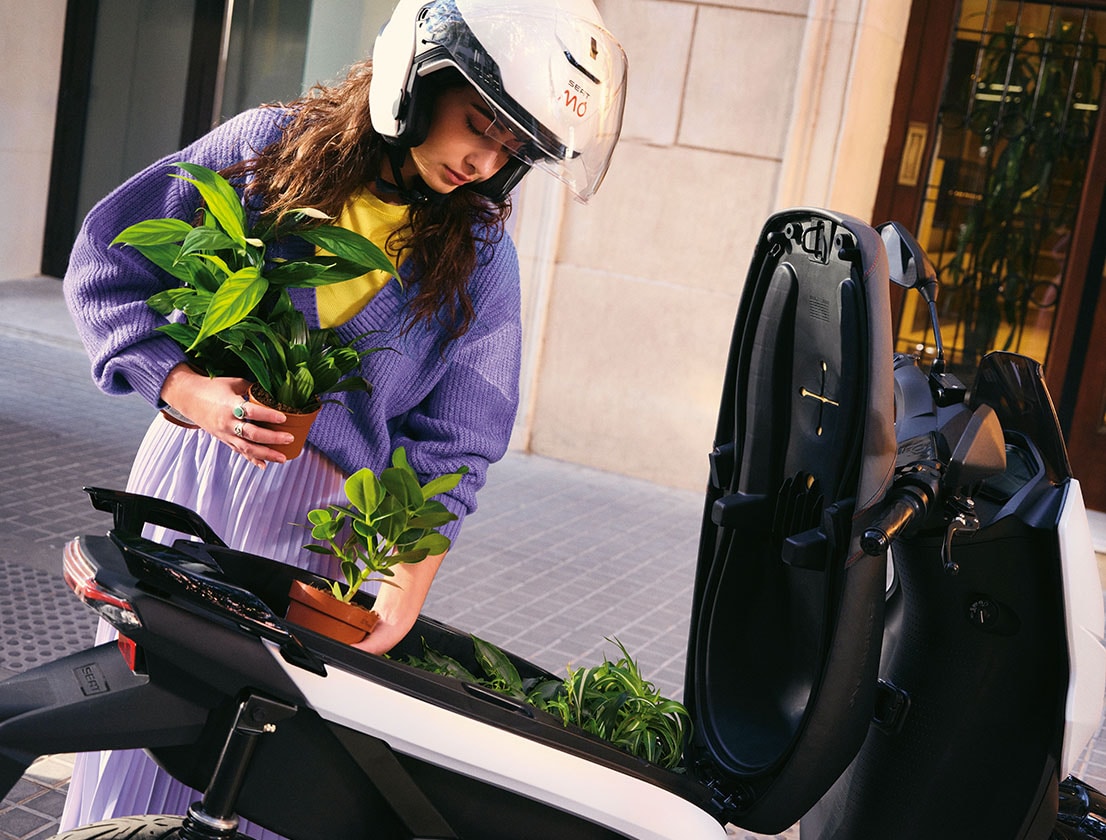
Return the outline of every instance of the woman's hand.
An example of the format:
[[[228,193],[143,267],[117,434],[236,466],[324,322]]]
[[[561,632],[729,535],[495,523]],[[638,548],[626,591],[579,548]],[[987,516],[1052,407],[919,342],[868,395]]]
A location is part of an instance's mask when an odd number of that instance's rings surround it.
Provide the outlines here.
[[[287,458],[269,445],[289,443],[294,438],[290,433],[254,425],[253,421],[279,424],[286,422],[286,416],[279,411],[246,399],[249,383],[242,378],[224,377],[211,378],[182,363],[171,370],[162,386],[161,398],[193,423],[241,454],[254,465],[263,469],[269,461],[283,463]]]
[[[407,635],[418,617],[435,575],[446,555],[445,554],[428,557],[416,564],[405,564],[394,567],[395,575],[390,579],[395,585],[382,585],[373,608],[380,617],[380,621],[365,640],[354,645],[361,650],[380,655],[386,653]]]

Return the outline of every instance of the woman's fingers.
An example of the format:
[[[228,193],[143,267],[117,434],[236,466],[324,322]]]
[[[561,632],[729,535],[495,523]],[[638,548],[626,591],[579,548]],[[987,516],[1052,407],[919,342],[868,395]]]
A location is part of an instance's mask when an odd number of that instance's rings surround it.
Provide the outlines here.
[[[164,400],[197,425],[244,456],[254,465],[263,468],[267,462],[284,462],[287,457],[270,447],[277,444],[288,444],[293,439],[291,434],[278,428],[266,428],[258,423],[279,425],[286,421],[286,416],[280,411],[247,399],[249,384],[245,379],[229,377],[212,378],[193,370],[186,365],[181,365],[172,370],[163,385],[161,395]]]
[[[292,442],[293,438],[292,434],[278,429],[269,429],[251,422],[246,416],[241,419],[235,418],[230,431],[230,439],[225,441],[257,466],[264,466],[265,462],[283,462],[287,459],[283,454],[271,448],[272,444],[287,444]]]

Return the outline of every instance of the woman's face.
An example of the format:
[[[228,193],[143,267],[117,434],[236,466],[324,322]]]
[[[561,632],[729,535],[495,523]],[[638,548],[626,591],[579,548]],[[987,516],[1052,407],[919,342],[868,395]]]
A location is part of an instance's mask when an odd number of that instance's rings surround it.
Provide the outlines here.
[[[412,149],[403,169],[404,178],[417,174],[434,191],[443,194],[449,193],[461,186],[490,178],[508,161],[509,153],[503,142],[511,143],[514,137],[493,126],[494,115],[478,92],[469,85],[450,87],[439,94],[435,103],[430,127],[425,141]]]

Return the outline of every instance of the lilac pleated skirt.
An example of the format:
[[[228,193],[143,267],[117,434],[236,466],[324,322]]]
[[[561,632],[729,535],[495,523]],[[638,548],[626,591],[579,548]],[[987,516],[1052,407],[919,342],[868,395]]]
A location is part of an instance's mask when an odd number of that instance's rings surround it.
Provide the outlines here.
[[[306,523],[309,509],[343,501],[344,476],[332,462],[309,445],[297,459],[261,470],[205,432],[174,425],[159,415],[150,427],[138,451],[128,483],[129,491],[169,500],[195,510],[228,545],[335,578],[338,569],[332,558],[303,550],[302,546],[310,540],[308,531],[294,523]],[[101,820],[140,814],[186,814],[189,806],[202,798],[200,793],[176,781],[140,749],[78,754],[60,824],[61,831]],[[260,840],[284,840],[280,835],[242,819],[239,833]],[[152,528],[146,535],[159,542],[170,543],[179,535]],[[114,628],[101,621],[97,644],[115,637]]]

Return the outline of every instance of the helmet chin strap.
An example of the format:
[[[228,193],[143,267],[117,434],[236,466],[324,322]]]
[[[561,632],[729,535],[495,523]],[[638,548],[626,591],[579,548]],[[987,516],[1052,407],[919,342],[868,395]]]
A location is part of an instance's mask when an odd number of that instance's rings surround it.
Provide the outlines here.
[[[377,178],[375,185],[382,194],[394,196],[404,203],[411,205],[425,204],[441,199],[440,195],[431,190],[422,183],[421,179],[416,179],[416,183],[409,186],[405,183],[402,173],[402,167],[406,159],[408,148],[403,146],[389,144],[386,151],[390,166],[393,182],[388,182],[381,177]]]

